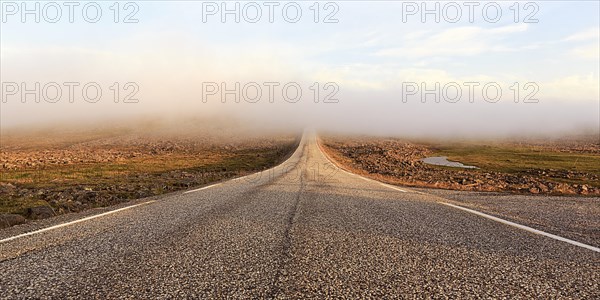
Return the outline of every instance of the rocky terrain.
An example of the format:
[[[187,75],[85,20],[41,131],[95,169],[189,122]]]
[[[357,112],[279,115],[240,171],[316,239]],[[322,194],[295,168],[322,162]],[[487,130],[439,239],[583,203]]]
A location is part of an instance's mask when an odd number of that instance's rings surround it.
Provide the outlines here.
[[[346,167],[358,173],[388,182],[410,186],[439,188],[472,191],[490,191],[535,194],[577,195],[600,195],[600,180],[597,173],[586,172],[564,169],[555,169],[535,168],[511,172],[501,172],[484,169],[466,169],[434,166],[423,163],[419,160],[435,154],[436,149],[430,145],[412,142],[399,139],[363,137],[336,137],[330,136],[322,139],[322,144],[326,152]],[[573,152],[599,154],[598,160],[600,164],[600,145],[593,143],[574,143],[572,148],[566,143],[558,143],[550,145],[539,143],[530,143],[531,147],[569,153]],[[579,181],[583,183],[570,183]]]
[[[60,214],[116,204],[131,200],[189,188],[258,171],[272,166],[282,161],[295,147],[298,138],[292,134],[280,134],[261,137],[237,131],[225,130],[203,130],[183,134],[166,131],[151,134],[146,131],[127,131],[123,132],[91,131],[16,134],[12,135],[3,134],[0,152],[0,228],[22,223],[29,219],[40,219]]]

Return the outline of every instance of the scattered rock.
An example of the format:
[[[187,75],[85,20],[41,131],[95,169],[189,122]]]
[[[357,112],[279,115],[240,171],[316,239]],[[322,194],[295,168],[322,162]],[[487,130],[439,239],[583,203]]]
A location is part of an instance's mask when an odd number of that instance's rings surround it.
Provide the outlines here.
[[[77,202],[85,202],[83,203],[91,202],[95,199],[96,195],[96,193],[88,191],[85,191],[81,193],[75,198],[79,201]]]
[[[55,215],[55,213],[53,209],[49,206],[35,206],[37,207],[33,207],[29,208],[27,213],[29,218],[32,219],[43,219],[51,217]]]
[[[598,181],[598,175],[586,172],[570,170],[542,169],[531,169],[519,174],[513,174],[498,172],[480,172],[472,170],[434,168],[419,161],[423,158],[431,156],[433,149],[421,144],[416,144],[400,139],[389,139],[361,137],[357,138],[347,137],[340,139],[332,137],[325,142],[325,147],[332,150],[332,155],[350,167],[360,172],[385,176],[394,182],[413,186],[443,188],[474,191],[492,191],[539,194],[567,194],[598,195],[600,189],[587,185],[567,184],[554,181],[559,178],[592,181]],[[598,153],[600,148],[587,147],[579,150],[586,152]]]
[[[21,224],[26,222],[26,220],[23,216],[15,214],[0,214],[0,228],[4,228],[9,227],[16,225]]]
[[[14,190],[16,188],[13,184],[9,183],[0,183],[0,189],[3,190]]]
[[[579,189],[579,193],[582,194],[588,194],[589,188],[587,185],[581,185]]]

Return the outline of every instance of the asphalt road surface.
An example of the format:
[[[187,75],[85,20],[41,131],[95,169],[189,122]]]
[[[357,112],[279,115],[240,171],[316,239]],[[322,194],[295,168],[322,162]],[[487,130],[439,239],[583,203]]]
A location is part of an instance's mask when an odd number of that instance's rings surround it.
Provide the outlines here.
[[[133,298],[352,298],[481,298],[600,298],[600,252],[509,225],[444,204],[442,198],[401,187],[391,187],[347,173],[332,165],[320,150],[313,135],[306,134],[296,152],[284,164],[262,173],[195,190],[167,195],[153,201],[88,219],[58,224],[41,232],[0,237],[0,299],[25,298]]]

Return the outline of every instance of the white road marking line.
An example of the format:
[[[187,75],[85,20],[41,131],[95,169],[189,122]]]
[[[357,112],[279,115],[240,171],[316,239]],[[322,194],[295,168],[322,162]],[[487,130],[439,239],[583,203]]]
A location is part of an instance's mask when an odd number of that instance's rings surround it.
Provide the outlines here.
[[[439,203],[472,213],[476,215],[490,219],[495,221],[501,223],[521,229],[532,233],[537,234],[548,237],[590,250],[597,252],[600,252],[600,248],[596,247],[572,240],[536,229],[523,225],[506,220],[496,217],[477,211],[460,206],[455,205],[445,202],[440,201]],[[358,177],[364,180],[377,182],[386,187],[403,192],[408,192],[406,191],[384,183],[349,172],[336,165],[321,148],[317,143],[318,147],[320,151],[326,159],[340,170],[344,172]],[[424,195],[430,195],[422,192],[415,191],[410,191],[412,192]]]
[[[369,182],[377,183],[385,187],[398,191],[405,193],[407,192],[407,191],[397,187],[375,180],[366,177],[347,171],[336,164],[333,161],[325,152],[323,152],[319,144],[315,141],[319,150],[324,157],[334,166],[339,170],[348,174]]]
[[[156,202],[156,200],[152,200],[145,202],[141,203],[114,210],[96,215],[91,216],[65,223],[49,227],[34,231],[14,236],[0,240],[0,244],[13,240],[20,238],[29,236],[41,233],[55,229],[72,225],[82,222],[98,218],[119,212],[140,206]]]
[[[271,169],[269,169],[250,174],[240,177],[231,180],[234,181],[240,181],[248,179],[253,180],[251,177],[258,177],[258,179],[262,178],[263,174],[263,173],[267,173],[268,176],[270,171],[271,172],[275,173],[277,168],[280,166],[276,166]]]
[[[305,142],[305,135],[303,134],[302,138],[297,147],[295,151],[286,160],[275,166],[269,169],[264,170],[260,171],[240,177],[231,180],[234,181],[241,181],[241,180],[256,176],[258,175],[259,180],[262,178],[263,174],[267,174],[267,176],[272,176],[272,174],[276,174],[279,169],[284,168],[282,171],[287,171],[284,166],[287,165],[292,164],[292,162],[304,146]],[[296,163],[299,163],[299,159]],[[250,183],[255,183],[254,181]]]
[[[211,188],[217,186],[221,185],[223,183],[217,183],[215,184],[214,184],[200,188],[184,192],[182,193],[184,194],[200,191]]]
[[[549,233],[526,226],[509,221],[496,217],[477,211],[460,206],[444,202],[439,202],[439,203],[462,210],[483,217],[490,219],[497,222],[518,228],[532,233],[537,234],[544,236],[574,245],[594,251],[600,253],[600,248],[599,248],[569,239]]]
[[[388,184],[381,183],[381,185],[385,186],[385,187],[393,189],[401,192],[406,193],[407,191],[393,186]]]
[[[0,244],[13,240],[20,238],[37,234],[63,227],[68,226],[82,222],[105,216],[133,208],[143,205],[152,203],[157,201],[156,200],[152,200],[146,202],[122,208],[107,212],[73,221],[45,228],[31,232],[18,235],[0,240]],[[275,169],[289,162],[295,156],[296,156],[300,148],[304,145],[302,139],[296,150],[287,160],[283,162],[279,165],[270,169],[259,172],[252,174],[247,175],[233,180],[238,180],[247,177],[255,175]],[[185,194],[195,192],[203,190],[223,184],[224,182],[218,183],[197,189],[184,192],[182,193]],[[302,138],[304,141],[304,134]]]

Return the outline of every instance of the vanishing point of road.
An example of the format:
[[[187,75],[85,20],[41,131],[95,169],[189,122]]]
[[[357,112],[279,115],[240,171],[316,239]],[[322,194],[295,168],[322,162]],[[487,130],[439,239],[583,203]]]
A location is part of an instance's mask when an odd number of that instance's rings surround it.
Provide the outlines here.
[[[588,248],[444,204],[439,197],[405,188],[386,185],[351,174],[335,167],[321,151],[314,134],[306,133],[293,155],[282,165],[260,173],[185,192],[174,193],[101,214],[49,225],[36,231],[0,238],[0,299],[38,298],[62,299],[77,298],[94,299],[127,298],[135,299],[176,298],[429,298],[577,298],[600,299],[600,254],[594,246]]]

